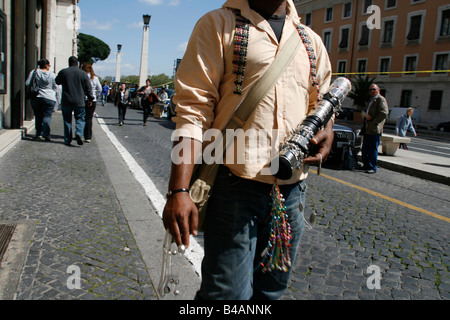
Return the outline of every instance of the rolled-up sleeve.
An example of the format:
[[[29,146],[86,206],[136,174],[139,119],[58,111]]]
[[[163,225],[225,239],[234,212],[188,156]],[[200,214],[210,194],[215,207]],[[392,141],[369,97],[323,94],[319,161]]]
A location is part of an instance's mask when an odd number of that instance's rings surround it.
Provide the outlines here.
[[[214,112],[215,106],[220,98],[219,92],[219,88],[224,72],[224,68],[222,34],[220,23],[221,17],[218,13],[213,11],[201,18],[195,27],[190,39],[187,50],[178,70],[175,82],[175,89],[176,93],[174,99],[177,115],[173,120],[177,125],[177,129],[172,138],[178,139],[182,137],[192,138],[202,142],[202,136],[204,131],[210,129],[214,119]]]

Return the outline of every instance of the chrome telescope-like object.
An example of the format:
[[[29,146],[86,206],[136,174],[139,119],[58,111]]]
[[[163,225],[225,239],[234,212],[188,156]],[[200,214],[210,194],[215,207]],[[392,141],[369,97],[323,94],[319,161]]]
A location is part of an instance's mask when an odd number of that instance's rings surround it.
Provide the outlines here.
[[[334,114],[340,111],[341,105],[351,90],[352,86],[350,81],[346,78],[340,77],[333,82],[329,90],[317,104],[317,106],[309,113],[307,117],[293,132],[291,137],[281,148],[278,156],[272,160],[272,174],[277,178],[281,180],[289,180],[293,175],[295,169],[300,169],[303,165],[303,160],[309,156],[310,148],[310,142],[317,132],[326,126]],[[275,168],[279,171],[273,172]],[[278,160],[278,164],[273,162]]]

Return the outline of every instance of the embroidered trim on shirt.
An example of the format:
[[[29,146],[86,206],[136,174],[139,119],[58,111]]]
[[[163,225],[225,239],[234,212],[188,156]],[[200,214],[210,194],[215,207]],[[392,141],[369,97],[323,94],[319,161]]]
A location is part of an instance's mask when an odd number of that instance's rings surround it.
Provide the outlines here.
[[[234,58],[233,60],[234,68],[233,72],[236,76],[234,94],[241,95],[242,93],[242,88],[244,80],[246,66],[247,60],[248,44],[249,40],[249,28],[250,22],[238,14],[237,13],[236,20],[236,28],[234,40],[235,49],[234,50]]]
[[[245,75],[249,38],[250,22],[238,13],[236,13],[236,27],[234,41],[235,48],[234,49],[234,58],[233,60],[234,68],[233,72],[236,76],[234,94],[241,95]],[[320,89],[317,77],[317,60],[312,43],[304,27],[298,24],[297,30],[307,51],[310,64],[312,86],[316,87],[319,100],[320,97]]]

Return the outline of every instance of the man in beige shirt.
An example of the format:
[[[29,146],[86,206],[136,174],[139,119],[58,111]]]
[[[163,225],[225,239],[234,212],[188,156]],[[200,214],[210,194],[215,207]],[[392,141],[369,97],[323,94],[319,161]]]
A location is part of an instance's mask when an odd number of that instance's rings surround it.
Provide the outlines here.
[[[246,139],[236,139],[236,144],[227,151],[224,162],[219,171],[208,206],[205,224],[205,255],[202,267],[202,285],[197,295],[197,299],[279,299],[289,284],[291,269],[265,274],[257,267],[270,236],[271,191],[273,184],[277,182],[285,199],[292,236],[290,254],[293,263],[304,227],[303,213],[305,198],[307,172],[298,169],[290,181],[278,181],[266,171],[281,144],[302,121],[318,99],[317,88],[311,83],[310,60],[305,46],[301,46],[296,56],[281,77],[242,127]],[[255,0],[228,0],[221,9],[210,12],[200,19],[193,32],[185,55],[177,73],[175,103],[177,107],[177,117],[172,119],[178,124],[173,136],[174,149],[183,150],[182,161],[174,161],[169,186],[169,195],[163,216],[165,227],[170,231],[178,245],[189,245],[189,236],[198,232],[198,212],[188,193],[195,161],[202,148],[202,143],[210,140],[210,131],[221,132],[232,117],[243,98],[268,69],[281,49],[301,23],[292,0],[259,1]],[[322,95],[327,91],[331,77],[331,67],[327,52],[319,36],[305,26],[317,58],[317,81]],[[236,47],[235,43],[236,13],[249,21],[248,47],[243,82],[235,74]],[[320,158],[326,159],[331,149],[333,138],[332,122],[317,134],[312,143],[316,145],[315,155],[304,160],[305,165],[317,164]]]

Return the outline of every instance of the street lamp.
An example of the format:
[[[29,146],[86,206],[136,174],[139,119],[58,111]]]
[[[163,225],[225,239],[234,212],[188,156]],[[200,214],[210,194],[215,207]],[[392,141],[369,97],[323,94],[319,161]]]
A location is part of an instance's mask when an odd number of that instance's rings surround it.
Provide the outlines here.
[[[144,22],[144,27],[149,27],[149,24],[151,19],[151,15],[145,15],[143,16]]]
[[[120,71],[121,63],[121,54],[122,46],[123,45],[119,44],[117,46],[118,52],[117,50],[116,68],[116,73],[115,82],[120,82],[121,74],[121,69]]]
[[[141,63],[139,81],[139,86],[141,87],[145,85],[148,77],[148,69],[149,47],[149,24],[151,19],[151,15],[143,15],[144,24],[143,31],[143,39],[142,46]]]

